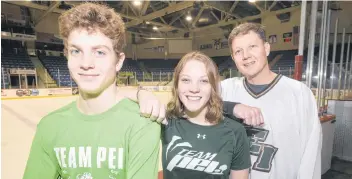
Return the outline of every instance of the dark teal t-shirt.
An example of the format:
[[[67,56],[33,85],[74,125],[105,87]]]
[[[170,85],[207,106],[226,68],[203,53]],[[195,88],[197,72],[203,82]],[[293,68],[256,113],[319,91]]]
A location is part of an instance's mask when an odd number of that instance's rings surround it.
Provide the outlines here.
[[[244,127],[239,123],[229,118],[225,118],[215,125],[211,126],[204,126],[192,123],[186,119],[182,118],[169,120],[168,125],[163,127],[162,134],[162,162],[164,179],[209,179],[228,179],[231,170],[241,170],[249,168],[251,166],[249,148],[249,141]]]

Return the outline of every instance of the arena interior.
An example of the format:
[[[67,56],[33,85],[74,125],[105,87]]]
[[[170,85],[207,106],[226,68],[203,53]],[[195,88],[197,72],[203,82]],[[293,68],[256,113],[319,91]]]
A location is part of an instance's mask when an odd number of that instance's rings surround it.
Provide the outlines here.
[[[127,46],[124,51],[127,58],[117,76],[119,86],[126,88],[135,88],[140,87],[154,92],[166,104],[170,98],[173,71],[180,58],[189,51],[198,50],[210,56],[218,66],[222,79],[241,76],[231,58],[227,38],[230,32],[235,26],[244,22],[256,22],[265,26],[267,40],[271,45],[271,52],[268,58],[270,67],[275,72],[306,83],[314,92],[320,112],[323,135],[322,164],[322,179],[352,179],[352,52],[351,42],[352,28],[352,1],[254,1],[172,1],[99,1],[114,8],[123,17],[127,31]],[[63,53],[63,42],[59,35],[58,18],[61,13],[80,3],[75,1],[1,1],[1,92],[2,96],[1,107],[1,178],[6,179],[21,179],[37,124],[46,114],[67,104],[76,98],[78,93],[77,86],[72,80],[68,71],[66,58]]]

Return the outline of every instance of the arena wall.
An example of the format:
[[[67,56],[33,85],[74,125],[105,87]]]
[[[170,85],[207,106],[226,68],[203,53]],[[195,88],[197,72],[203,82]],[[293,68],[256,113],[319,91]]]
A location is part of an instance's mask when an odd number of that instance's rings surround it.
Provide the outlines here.
[[[20,20],[21,18],[21,11],[20,6],[10,4],[6,3],[1,3],[1,13],[4,14],[8,14],[13,17],[12,18]]]
[[[167,40],[162,39],[158,40],[149,40],[145,43],[141,44],[131,44],[131,39],[128,39],[128,43],[127,47],[125,51],[126,55],[128,58],[139,59],[179,59],[183,54],[168,53],[168,44]]]
[[[59,35],[59,31],[58,18],[60,14],[54,13],[50,13],[38,23],[35,27],[35,31],[38,32],[51,33],[49,34]],[[39,18],[43,13],[42,11],[34,10],[30,10],[33,12],[37,12],[35,13],[34,13],[36,18],[35,19]]]
[[[293,12],[292,11],[290,21],[282,23],[276,16],[268,16],[262,19],[262,24],[265,26],[267,39],[272,36],[276,36],[276,42],[271,43],[271,51],[289,50],[293,50],[298,48],[298,34],[295,35],[293,30],[295,26],[299,31],[300,19],[300,10],[297,10]],[[200,50],[210,56],[225,56],[229,55],[228,42],[224,35],[222,30],[219,28],[203,31],[195,34],[196,38],[193,48],[194,49]],[[287,42],[284,42],[283,34],[287,33],[292,36],[286,39],[291,39]]]

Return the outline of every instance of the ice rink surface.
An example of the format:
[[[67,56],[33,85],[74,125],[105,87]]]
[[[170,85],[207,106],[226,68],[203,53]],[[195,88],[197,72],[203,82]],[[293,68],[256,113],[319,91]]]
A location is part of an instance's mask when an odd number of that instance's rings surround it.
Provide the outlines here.
[[[23,173],[29,153],[32,140],[36,130],[36,126],[42,117],[53,111],[62,107],[76,99],[77,98],[73,96],[71,97],[40,98],[11,100],[2,100],[2,111],[1,115],[2,119],[2,141],[1,145],[2,149],[2,169],[1,178],[6,179],[22,179]],[[159,93],[155,93],[159,99],[166,104],[170,100],[171,94],[167,92],[161,92]],[[159,171],[161,168],[161,162],[159,162]]]

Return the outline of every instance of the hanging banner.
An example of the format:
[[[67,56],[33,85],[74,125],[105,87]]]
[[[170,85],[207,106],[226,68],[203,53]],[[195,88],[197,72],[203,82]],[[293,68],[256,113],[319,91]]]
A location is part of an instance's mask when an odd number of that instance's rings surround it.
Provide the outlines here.
[[[286,32],[288,33],[283,33],[283,38],[285,43],[291,42],[292,38],[292,32]]]
[[[36,40],[36,38],[37,40],[36,35],[23,34],[17,33],[12,33],[12,37],[16,38],[14,39],[27,40]]]
[[[63,44],[63,40],[55,35],[55,34],[46,33],[42,32],[37,32],[37,41],[41,42],[48,43]]]
[[[164,46],[154,46],[156,47],[152,47],[144,48],[144,50],[150,50],[154,52],[164,52]]]
[[[277,42],[277,35],[270,35],[268,40],[270,44],[273,44]]]
[[[200,50],[211,49],[213,48],[213,45],[211,44],[201,44],[199,48]]]
[[[36,71],[32,69],[21,69],[11,68],[9,71],[10,74],[14,74],[16,75],[23,74],[30,75],[28,74],[32,75],[35,75],[36,73]]]
[[[223,39],[219,38],[217,39],[213,39],[214,43],[214,48],[217,50],[222,49],[229,48],[228,45],[228,41],[227,39]]]

